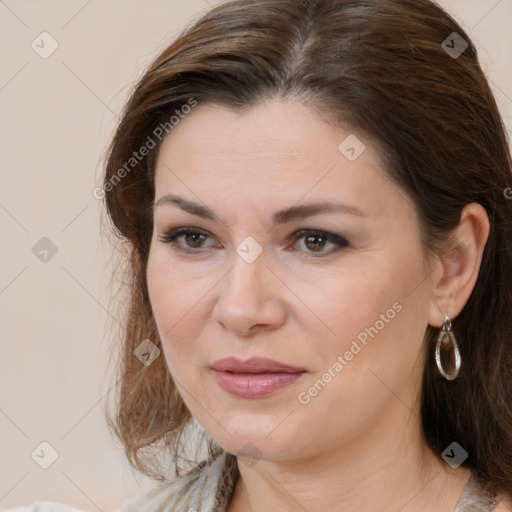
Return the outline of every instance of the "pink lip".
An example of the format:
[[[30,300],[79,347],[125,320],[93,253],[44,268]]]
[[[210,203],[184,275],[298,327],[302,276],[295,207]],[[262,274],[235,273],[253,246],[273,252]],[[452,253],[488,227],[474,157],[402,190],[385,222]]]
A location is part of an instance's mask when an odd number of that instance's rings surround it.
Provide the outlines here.
[[[233,395],[248,398],[257,398],[267,396],[284,387],[288,386],[302,376],[306,371],[304,368],[294,367],[272,360],[264,358],[252,358],[246,361],[242,361],[235,358],[228,358],[217,361],[212,365],[217,381],[221,388]]]

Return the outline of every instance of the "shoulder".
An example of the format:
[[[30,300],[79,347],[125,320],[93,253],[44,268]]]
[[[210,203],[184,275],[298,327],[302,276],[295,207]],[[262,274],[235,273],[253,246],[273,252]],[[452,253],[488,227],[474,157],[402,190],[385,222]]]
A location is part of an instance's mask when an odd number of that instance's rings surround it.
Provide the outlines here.
[[[236,464],[236,457],[223,451],[217,455],[200,463],[188,472],[171,481],[166,482],[137,497],[126,502],[117,512],[169,512],[177,510],[184,511],[193,510],[199,512],[219,509],[220,505],[226,507],[238,475],[238,468]]]

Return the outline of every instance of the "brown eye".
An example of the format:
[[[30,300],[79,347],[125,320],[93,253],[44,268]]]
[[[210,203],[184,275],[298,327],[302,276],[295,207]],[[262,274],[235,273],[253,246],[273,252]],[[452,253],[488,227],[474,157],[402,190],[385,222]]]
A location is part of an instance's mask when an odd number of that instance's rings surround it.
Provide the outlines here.
[[[304,239],[304,244],[308,250],[307,252],[322,254],[328,254],[349,246],[348,242],[344,238],[332,233],[304,229],[294,233],[293,237],[296,241]],[[335,246],[334,250],[328,251],[323,250],[328,242]]]
[[[320,256],[328,255],[350,245],[343,237],[327,232],[307,229],[303,229],[294,233],[293,237],[295,241],[304,239],[305,252],[312,255],[317,254]],[[205,241],[211,236],[199,230],[185,227],[180,227],[169,232],[160,237],[160,241],[172,245],[175,250],[190,253],[200,254],[201,250],[211,248],[204,245]],[[327,244],[331,244],[335,247],[329,251],[324,250]],[[184,241],[184,245],[178,242],[182,237]]]
[[[308,248],[316,252],[316,251],[321,250],[324,248],[326,243],[328,242],[326,238],[318,235],[311,235],[309,236],[304,238],[305,243]]]
[[[164,243],[171,244],[177,250],[191,253],[194,252],[200,252],[193,249],[203,249],[203,243],[209,236],[202,232],[195,229],[187,228],[177,228],[165,234],[158,239]],[[182,236],[185,241],[185,246],[177,242]]]
[[[191,244],[193,248],[194,247],[200,247],[203,242],[204,242],[205,236],[204,234],[200,233],[190,233],[184,235],[184,238],[187,242],[187,244]]]

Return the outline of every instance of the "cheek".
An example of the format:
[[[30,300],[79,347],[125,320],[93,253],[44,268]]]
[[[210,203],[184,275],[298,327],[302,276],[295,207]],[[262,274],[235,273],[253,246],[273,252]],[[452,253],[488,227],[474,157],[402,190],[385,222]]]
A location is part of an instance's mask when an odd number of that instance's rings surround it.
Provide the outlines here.
[[[166,254],[166,250],[158,247],[150,251],[147,269],[147,277],[148,291],[152,309],[159,328],[166,332],[178,323],[179,319],[186,316],[186,312],[192,308],[191,303],[195,295],[197,302],[197,282],[176,266]]]
[[[350,268],[350,272],[340,272],[335,275],[325,276],[310,287],[297,287],[297,294],[315,315],[308,313],[307,318],[312,318],[309,328],[303,322],[302,327],[313,333],[313,324],[320,327],[319,336],[311,342],[314,346],[318,364],[329,368],[339,355],[343,355],[348,351],[347,357],[350,361],[351,372],[364,366],[381,367],[383,359],[395,363],[408,363],[417,356],[421,343],[422,315],[425,316],[427,290],[418,285],[423,275],[420,260],[396,261],[390,258],[385,263],[381,261],[366,262],[363,270],[354,266]]]
[[[198,352],[195,342],[200,336],[209,308],[207,290],[211,289],[213,285],[208,277],[191,276],[190,270],[181,269],[171,261],[164,251],[157,249],[150,253],[147,269],[147,281],[149,297],[153,313],[169,368],[172,372],[175,361],[192,360],[194,354]]]
[[[391,307],[395,299],[391,300],[396,295],[390,287],[392,282],[396,288],[396,281],[391,276],[389,271],[370,272],[368,264],[364,272],[354,266],[347,266],[347,270],[325,273],[314,275],[315,279],[299,280],[295,283],[294,291],[308,310],[301,321],[303,326],[311,331],[320,329],[321,337],[326,343],[326,348],[333,350],[340,350],[356,336],[364,328],[378,319],[379,315]]]

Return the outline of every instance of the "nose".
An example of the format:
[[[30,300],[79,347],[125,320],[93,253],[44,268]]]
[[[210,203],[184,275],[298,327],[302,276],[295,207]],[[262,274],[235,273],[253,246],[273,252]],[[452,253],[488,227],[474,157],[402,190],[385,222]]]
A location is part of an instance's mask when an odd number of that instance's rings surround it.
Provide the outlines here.
[[[279,328],[286,320],[286,311],[284,305],[280,299],[280,291],[286,289],[283,284],[269,267],[263,252],[251,264],[246,261],[235,252],[233,259],[234,265],[219,285],[219,295],[212,313],[213,319],[225,329],[241,337],[245,337],[261,331],[269,331]]]

